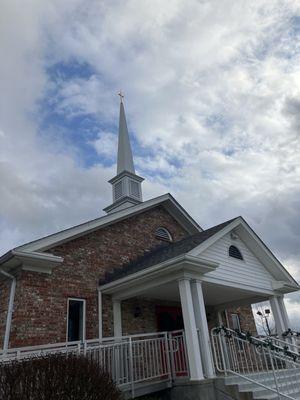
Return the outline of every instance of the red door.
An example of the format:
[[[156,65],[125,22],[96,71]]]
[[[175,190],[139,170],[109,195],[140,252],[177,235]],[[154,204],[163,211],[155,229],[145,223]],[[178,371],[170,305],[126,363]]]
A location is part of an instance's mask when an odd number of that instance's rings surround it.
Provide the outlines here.
[[[184,327],[181,308],[172,306],[156,306],[157,327],[159,332],[169,332],[169,337],[170,359],[173,375],[178,377],[187,375],[187,362],[185,353],[184,338],[181,331],[185,328]]]

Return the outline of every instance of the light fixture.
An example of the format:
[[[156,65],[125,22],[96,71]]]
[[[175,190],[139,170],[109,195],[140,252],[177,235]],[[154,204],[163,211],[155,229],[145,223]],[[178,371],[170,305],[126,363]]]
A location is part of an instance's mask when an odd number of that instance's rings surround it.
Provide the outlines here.
[[[232,233],[231,231],[230,236],[232,240],[237,240],[238,238],[238,237],[233,231]]]
[[[135,319],[136,318],[137,318],[141,316],[142,315],[142,311],[140,306],[136,305],[138,306],[135,306],[133,314]]]

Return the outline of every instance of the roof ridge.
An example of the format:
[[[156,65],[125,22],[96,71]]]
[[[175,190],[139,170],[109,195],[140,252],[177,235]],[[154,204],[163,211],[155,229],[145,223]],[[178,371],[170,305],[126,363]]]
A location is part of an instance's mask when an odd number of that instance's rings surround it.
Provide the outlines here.
[[[126,208],[110,214],[101,216],[81,223],[32,240],[17,246],[13,248],[13,250],[17,249],[35,251],[36,249],[44,251],[52,247],[58,243],[70,240],[74,237],[80,236],[85,233],[116,222],[119,220],[125,219],[160,205],[166,205],[169,212],[173,211],[178,214],[179,223],[183,226],[190,232],[196,232],[203,229],[198,224],[177,201],[170,193],[165,193],[165,194],[149,199],[134,206]],[[0,257],[0,264],[2,263],[2,259],[7,253]]]

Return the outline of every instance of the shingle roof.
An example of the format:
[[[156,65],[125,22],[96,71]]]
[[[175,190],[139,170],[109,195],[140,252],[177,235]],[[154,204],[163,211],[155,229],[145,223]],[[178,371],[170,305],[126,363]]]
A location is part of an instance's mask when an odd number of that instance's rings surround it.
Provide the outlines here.
[[[133,261],[129,263],[114,269],[110,272],[106,272],[104,279],[99,280],[99,284],[102,285],[116,280],[139,271],[163,262],[184,254],[196,247],[221,230],[235,219],[235,218],[198,233],[189,236],[177,242],[172,243],[168,245],[162,245],[152,251],[147,253]]]

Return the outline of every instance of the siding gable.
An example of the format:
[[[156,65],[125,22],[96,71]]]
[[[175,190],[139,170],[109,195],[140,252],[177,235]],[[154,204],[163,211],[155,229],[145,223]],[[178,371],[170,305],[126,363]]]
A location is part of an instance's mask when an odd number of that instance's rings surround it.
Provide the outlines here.
[[[204,258],[219,263],[219,267],[215,270],[206,274],[207,277],[216,278],[236,283],[246,284],[258,288],[272,290],[272,281],[274,279],[257,257],[251,252],[243,241],[239,239],[235,240],[231,240],[230,233],[228,233],[218,240],[198,255]],[[239,260],[229,256],[228,251],[230,245],[235,245],[242,253],[244,260]]]

